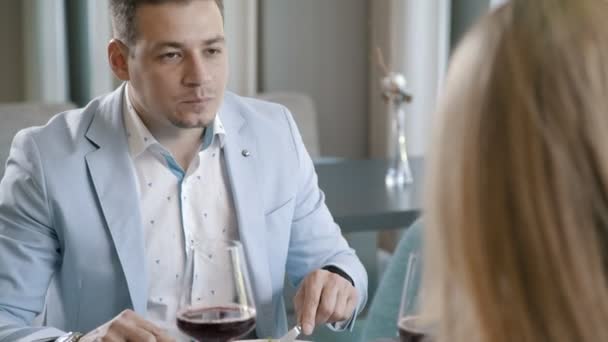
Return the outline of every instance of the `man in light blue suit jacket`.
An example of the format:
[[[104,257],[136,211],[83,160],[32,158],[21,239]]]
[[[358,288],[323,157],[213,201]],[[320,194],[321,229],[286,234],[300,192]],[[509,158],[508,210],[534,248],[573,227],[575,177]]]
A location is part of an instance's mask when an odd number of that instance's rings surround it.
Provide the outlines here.
[[[187,128],[204,130],[218,114],[227,132],[223,153],[241,240],[250,269],[257,312],[257,336],[280,336],[288,330],[282,293],[285,274],[299,289],[297,299],[298,317],[303,324],[318,324],[338,321],[338,328],[351,327],[357,314],[366,302],[367,280],[366,272],[352,249],[348,247],[324,202],[324,195],[318,188],[314,167],[289,112],[282,106],[225,93],[226,66],[220,10],[222,1],[199,0],[186,3],[147,4],[138,17],[137,43],[120,35],[109,44],[109,58],[114,74],[127,82],[110,94],[93,100],[85,108],[58,114],[47,125],[23,130],[14,138],[4,177],[0,183],[0,341],[51,339],[72,332],[90,333],[80,341],[86,341],[116,333],[116,322],[146,330],[158,340],[166,338],[145,321],[149,281],[145,264],[145,242],[137,186],[137,178],[129,152],[123,112],[126,86],[133,92],[134,105],[153,134],[173,129],[175,134],[181,133],[185,127],[157,128],[150,113],[168,117],[168,122],[195,123]],[[178,105],[190,109],[170,111],[173,90],[204,88],[201,103]],[[158,61],[151,59],[146,46],[157,34],[169,42]],[[43,310],[46,301],[44,327],[32,327],[32,322]],[[187,36],[192,30],[195,24],[197,34],[211,34],[212,39]],[[146,22],[162,25],[162,31],[155,31]],[[65,337],[77,340],[81,335],[70,334]]]

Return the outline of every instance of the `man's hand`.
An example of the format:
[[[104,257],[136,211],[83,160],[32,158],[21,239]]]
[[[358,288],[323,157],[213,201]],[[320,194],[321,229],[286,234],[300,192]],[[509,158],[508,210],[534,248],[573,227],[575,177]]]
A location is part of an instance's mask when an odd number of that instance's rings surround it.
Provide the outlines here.
[[[166,342],[172,342],[176,341],[160,328],[150,322],[143,319],[131,310],[125,310],[116,317],[103,325],[82,337],[78,342],[93,342],[104,341],[121,342],[125,341]]]
[[[354,311],[358,301],[358,295],[357,291],[348,280],[337,274],[324,270],[316,270],[309,274],[303,281],[294,298],[294,303],[296,312],[296,316],[302,327],[304,334],[308,335],[312,334],[315,325],[342,321],[350,318]]]

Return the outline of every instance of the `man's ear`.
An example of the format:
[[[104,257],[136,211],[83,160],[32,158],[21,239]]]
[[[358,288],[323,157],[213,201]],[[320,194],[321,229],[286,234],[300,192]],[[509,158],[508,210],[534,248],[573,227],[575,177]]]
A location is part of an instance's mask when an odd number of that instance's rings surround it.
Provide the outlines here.
[[[128,81],[129,79],[128,65],[129,51],[128,47],[121,41],[117,39],[112,39],[109,43],[107,48],[109,63],[112,70],[115,76],[119,79],[123,81]]]

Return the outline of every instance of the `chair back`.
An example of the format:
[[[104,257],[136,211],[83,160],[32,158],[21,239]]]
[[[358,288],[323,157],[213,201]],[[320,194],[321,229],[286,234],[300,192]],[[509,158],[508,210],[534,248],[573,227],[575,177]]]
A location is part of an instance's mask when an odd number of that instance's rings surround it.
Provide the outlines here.
[[[5,164],[9,154],[13,138],[18,131],[27,127],[43,125],[54,115],[65,110],[76,108],[72,103],[23,103],[0,103],[0,180],[4,173]]]
[[[302,136],[306,148],[310,155],[314,159],[320,156],[319,128],[318,124],[316,107],[312,98],[307,94],[295,92],[267,92],[256,95],[257,98],[271,102],[277,103],[282,105],[289,109],[293,116]]]

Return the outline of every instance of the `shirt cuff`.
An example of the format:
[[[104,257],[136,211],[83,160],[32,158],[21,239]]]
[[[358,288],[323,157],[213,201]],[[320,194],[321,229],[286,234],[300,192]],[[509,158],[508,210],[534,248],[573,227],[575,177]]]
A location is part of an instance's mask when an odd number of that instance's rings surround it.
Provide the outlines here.
[[[38,342],[55,341],[57,338],[66,334],[66,332],[60,330],[55,328],[44,328],[35,332],[22,337],[16,340],[19,342]]]
[[[333,265],[330,265],[322,267],[322,269],[339,275],[349,281],[353,287],[355,286],[354,282],[350,276],[348,274],[338,267]]]
[[[326,325],[329,329],[333,331],[338,332],[346,330],[353,321],[354,316],[354,312],[352,317],[346,320],[338,322],[328,323]]]

